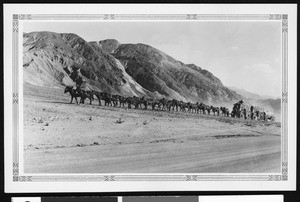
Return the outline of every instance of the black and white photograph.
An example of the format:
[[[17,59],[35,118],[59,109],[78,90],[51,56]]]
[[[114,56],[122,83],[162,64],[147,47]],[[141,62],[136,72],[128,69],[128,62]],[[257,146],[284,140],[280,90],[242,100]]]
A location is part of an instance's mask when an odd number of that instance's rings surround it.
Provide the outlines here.
[[[105,181],[185,181],[264,181],[286,182],[294,179],[289,177],[294,153],[287,152],[294,147],[288,142],[296,138],[292,128],[287,126],[296,120],[288,118],[290,109],[294,104],[295,77],[296,67],[289,59],[295,56],[293,51],[289,52],[289,40],[295,40],[289,35],[295,28],[291,27],[295,13],[274,12],[235,14],[208,14],[192,11],[188,14],[174,13],[123,14],[121,5],[119,14],[95,13],[79,14],[15,12],[10,17],[12,54],[10,71],[12,87],[10,112],[12,117],[10,138],[12,149],[11,169],[13,182],[32,182],[69,181],[74,182]]]
[[[23,24],[23,59],[24,169],[24,173],[223,173],[266,173],[281,172],[281,63],[281,22],[217,22],[111,22],[31,22]]]

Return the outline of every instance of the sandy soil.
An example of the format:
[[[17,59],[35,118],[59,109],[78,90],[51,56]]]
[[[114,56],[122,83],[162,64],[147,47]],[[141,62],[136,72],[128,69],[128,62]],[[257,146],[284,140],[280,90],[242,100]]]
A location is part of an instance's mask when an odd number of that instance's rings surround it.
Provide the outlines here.
[[[63,94],[63,88],[49,88],[24,85],[24,168],[26,173],[229,173],[246,173],[280,172],[281,123],[266,123],[229,118],[178,112],[172,112],[131,109],[98,106],[98,101],[94,101],[92,105],[86,104],[82,105],[69,104],[70,98],[69,94]],[[116,121],[121,120],[122,124]]]

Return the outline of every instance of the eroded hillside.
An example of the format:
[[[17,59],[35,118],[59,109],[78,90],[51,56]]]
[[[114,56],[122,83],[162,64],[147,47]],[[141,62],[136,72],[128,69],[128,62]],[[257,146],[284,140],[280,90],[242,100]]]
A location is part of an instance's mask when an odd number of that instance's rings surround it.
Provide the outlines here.
[[[192,64],[187,65],[148,45],[144,44],[122,44],[116,40],[112,39],[96,42],[88,42],[79,36],[71,33],[63,34],[48,32],[34,32],[23,35],[23,57],[24,81],[36,85],[46,86],[67,85],[75,85],[70,75],[74,69],[70,68],[73,64],[86,81],[88,88],[128,96],[142,96],[159,98],[163,97],[185,101],[215,103],[232,103],[241,98],[241,96],[225,87],[220,80],[208,71]]]

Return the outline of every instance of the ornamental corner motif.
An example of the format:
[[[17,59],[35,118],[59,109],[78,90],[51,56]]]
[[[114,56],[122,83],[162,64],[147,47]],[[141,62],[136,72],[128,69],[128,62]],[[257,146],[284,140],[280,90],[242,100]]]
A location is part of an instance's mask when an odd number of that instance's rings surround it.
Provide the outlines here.
[[[282,180],[282,176],[280,175],[269,175],[269,177],[268,181],[281,181]]]
[[[269,16],[269,20],[281,20],[282,19],[282,15],[280,14],[270,14]]]
[[[31,14],[20,14],[19,16],[19,20],[31,20]]]

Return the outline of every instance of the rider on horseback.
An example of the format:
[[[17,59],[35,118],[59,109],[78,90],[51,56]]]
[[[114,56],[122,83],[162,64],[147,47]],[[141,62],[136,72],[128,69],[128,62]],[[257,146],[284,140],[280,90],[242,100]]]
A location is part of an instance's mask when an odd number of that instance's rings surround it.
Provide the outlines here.
[[[75,82],[76,82],[76,92],[81,93],[82,91],[82,89],[81,88],[84,82],[81,76],[78,76],[78,77]]]

